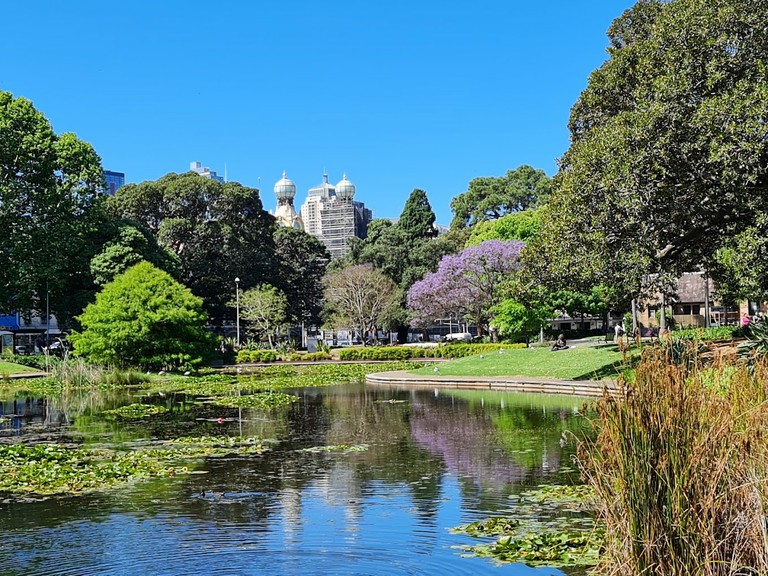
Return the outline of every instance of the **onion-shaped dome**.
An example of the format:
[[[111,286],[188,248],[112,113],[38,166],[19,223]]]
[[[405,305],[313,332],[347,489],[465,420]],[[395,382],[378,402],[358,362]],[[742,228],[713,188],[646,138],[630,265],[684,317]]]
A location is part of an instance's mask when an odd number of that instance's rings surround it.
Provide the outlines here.
[[[356,190],[355,185],[347,179],[346,174],[344,174],[342,180],[337,184],[335,189],[337,198],[341,200],[350,200],[354,197]]]
[[[292,200],[296,194],[296,187],[294,182],[286,177],[286,173],[284,170],[283,176],[274,186],[274,192],[278,200]]]

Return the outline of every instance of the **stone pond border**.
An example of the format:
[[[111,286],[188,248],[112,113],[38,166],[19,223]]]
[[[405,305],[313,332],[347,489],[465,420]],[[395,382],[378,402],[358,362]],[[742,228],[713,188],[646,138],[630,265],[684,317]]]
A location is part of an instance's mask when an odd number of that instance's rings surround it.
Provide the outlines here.
[[[615,381],[609,380],[564,380],[549,378],[524,377],[520,376],[504,377],[425,376],[412,374],[406,371],[393,371],[367,374],[366,383],[377,385],[404,385],[408,387],[487,390],[517,392],[551,394],[557,394],[592,397],[598,397],[602,395],[605,387],[611,394],[619,394],[619,389]]]

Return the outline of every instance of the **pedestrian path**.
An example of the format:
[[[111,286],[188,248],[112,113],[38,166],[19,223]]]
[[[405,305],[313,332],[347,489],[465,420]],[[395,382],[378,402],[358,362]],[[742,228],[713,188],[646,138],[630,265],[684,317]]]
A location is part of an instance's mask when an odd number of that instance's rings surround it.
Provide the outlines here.
[[[612,394],[616,394],[620,391],[614,380],[564,380],[549,378],[523,377],[524,376],[479,377],[445,376],[441,375],[427,376],[412,374],[406,371],[393,371],[367,374],[366,383],[378,385],[393,385],[411,387],[474,389],[551,394],[562,394],[578,396],[595,397],[600,397],[605,389]]]

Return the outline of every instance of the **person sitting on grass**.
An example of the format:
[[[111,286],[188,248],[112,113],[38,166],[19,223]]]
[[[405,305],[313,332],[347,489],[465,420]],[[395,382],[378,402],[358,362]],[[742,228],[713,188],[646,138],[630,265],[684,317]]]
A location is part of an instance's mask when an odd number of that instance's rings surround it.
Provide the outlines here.
[[[551,351],[555,351],[567,349],[568,347],[565,339],[563,334],[559,334],[557,339],[553,346],[551,347]]]

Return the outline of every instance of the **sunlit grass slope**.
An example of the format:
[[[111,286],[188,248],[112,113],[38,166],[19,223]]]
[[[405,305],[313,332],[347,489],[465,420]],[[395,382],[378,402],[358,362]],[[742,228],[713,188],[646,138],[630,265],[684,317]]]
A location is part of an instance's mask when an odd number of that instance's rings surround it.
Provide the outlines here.
[[[439,375],[446,376],[523,376],[579,380],[609,378],[616,377],[623,367],[623,357],[615,345],[580,345],[553,353],[548,347],[535,347],[520,349],[512,349],[476,356],[461,358],[438,364]],[[415,374],[435,375],[434,364],[410,371]]]
[[[38,372],[41,370],[34,368],[30,367],[8,362],[0,361],[0,375],[7,374],[9,375],[30,372]]]

